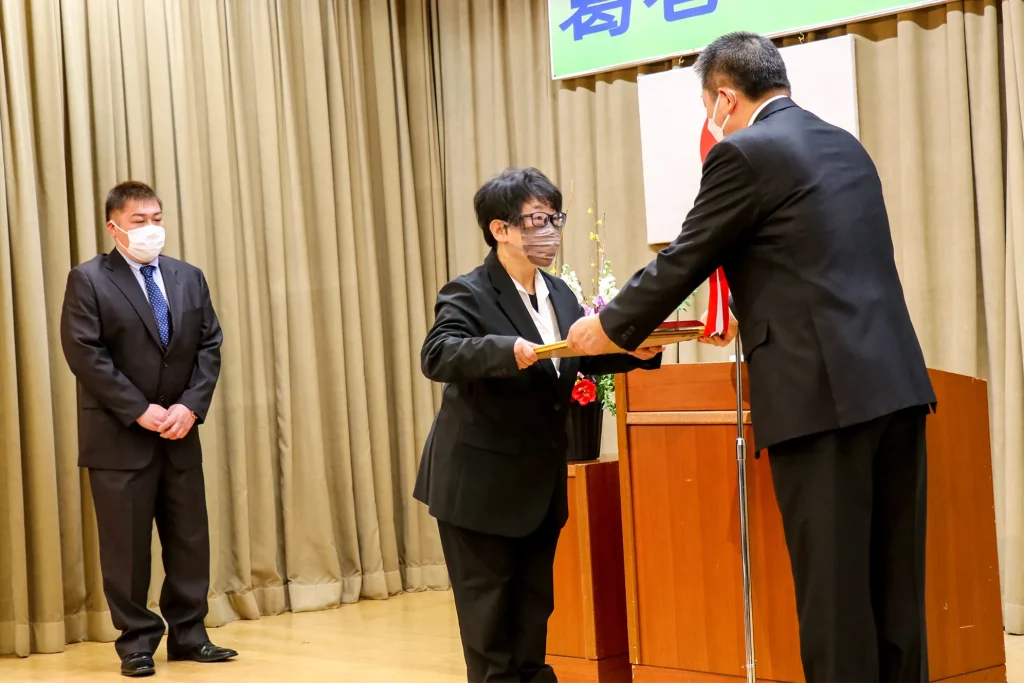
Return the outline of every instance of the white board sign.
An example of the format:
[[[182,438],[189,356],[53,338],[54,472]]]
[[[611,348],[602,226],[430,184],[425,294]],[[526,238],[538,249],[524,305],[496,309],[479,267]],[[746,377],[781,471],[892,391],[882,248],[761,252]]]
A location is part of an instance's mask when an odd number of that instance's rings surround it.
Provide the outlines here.
[[[654,245],[672,242],[679,233],[683,221],[693,205],[701,180],[700,138],[707,116],[701,97],[701,85],[692,67],[638,77],[638,91],[648,244]],[[856,82],[854,36],[847,36],[781,48],[792,88],[792,97],[797,104],[828,122],[859,136]]]

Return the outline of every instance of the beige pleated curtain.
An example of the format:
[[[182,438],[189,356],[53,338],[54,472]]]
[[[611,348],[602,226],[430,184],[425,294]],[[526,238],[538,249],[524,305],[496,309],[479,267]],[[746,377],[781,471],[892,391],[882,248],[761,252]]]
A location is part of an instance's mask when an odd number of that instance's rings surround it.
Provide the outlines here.
[[[434,526],[410,494],[419,451],[432,419],[437,393],[418,371],[418,351],[440,283],[479,264],[486,249],[473,219],[471,196],[480,182],[507,165],[536,165],[573,195],[563,260],[589,278],[592,221],[603,214],[606,253],[621,280],[649,260],[640,158],[636,74],[673,67],[671,62],[560,83],[550,81],[545,0],[0,0],[0,389],[0,653],[53,652],[76,640],[114,637],[101,588],[91,500],[75,461],[75,392],[55,335],[67,269],[110,246],[102,230],[102,196],[111,185],[128,177],[153,182],[165,200],[170,251],[205,269],[225,331],[224,367],[210,422],[203,428],[213,550],[211,624],[448,585]],[[907,298],[930,365],[990,380],[995,487],[1006,627],[1024,632],[1024,365],[1021,351],[1024,251],[1024,0],[976,0],[848,27],[856,36],[862,137],[882,173]],[[692,345],[680,352],[681,361],[722,359],[725,352]]]
[[[421,3],[270,0],[0,0],[0,162],[4,179],[0,207],[0,653],[59,652],[67,642],[113,638],[98,566],[95,526],[88,486],[76,466],[76,387],[63,359],[56,330],[68,268],[111,247],[103,230],[103,194],[118,181],[130,178],[151,182],[164,199],[169,251],[205,269],[225,335],[223,367],[210,421],[202,428],[212,544],[211,624],[292,610],[324,609],[361,598],[448,585],[434,523],[410,497],[418,456],[435,409],[432,388],[420,377],[418,355],[435,292],[445,276],[445,254],[428,12]]]

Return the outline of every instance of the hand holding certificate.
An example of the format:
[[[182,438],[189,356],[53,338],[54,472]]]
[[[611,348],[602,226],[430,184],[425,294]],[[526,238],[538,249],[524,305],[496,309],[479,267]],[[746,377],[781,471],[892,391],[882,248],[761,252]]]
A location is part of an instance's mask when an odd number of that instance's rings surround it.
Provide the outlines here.
[[[591,352],[588,346],[586,351],[572,344],[577,326],[591,320],[598,322],[597,327],[601,329],[596,315],[590,318],[584,318],[577,322],[566,341],[536,347],[534,350],[540,359],[571,357],[594,355],[622,354],[626,352],[607,339],[597,341],[601,344],[595,347],[596,352]],[[700,321],[674,321],[663,323],[637,348],[642,349],[695,340],[704,335],[705,325]]]

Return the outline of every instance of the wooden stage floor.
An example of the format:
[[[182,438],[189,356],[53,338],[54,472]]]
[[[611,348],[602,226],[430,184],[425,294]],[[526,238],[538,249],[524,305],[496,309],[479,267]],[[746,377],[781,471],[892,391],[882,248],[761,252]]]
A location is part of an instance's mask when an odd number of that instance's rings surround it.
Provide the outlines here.
[[[366,601],[327,611],[266,617],[257,621],[238,621],[210,631],[212,642],[239,650],[239,659],[224,664],[168,663],[163,645],[156,655],[157,675],[143,680],[170,683],[225,683],[233,679],[250,683],[303,683],[310,681],[465,683],[465,669],[451,592],[429,592],[396,596],[386,601]],[[23,659],[0,658],[0,683],[51,682],[95,683],[123,680],[112,644],[84,643],[71,646],[62,654],[36,655]]]
[[[325,612],[280,615],[255,621],[239,621],[211,631],[213,642],[240,650],[238,660],[216,666],[176,662],[168,665],[163,647],[156,655],[157,676],[144,680],[191,683],[221,683],[235,677],[247,683],[301,683],[324,680],[355,681],[362,683],[465,683],[465,672],[451,592],[429,592],[403,595],[384,601],[366,601]],[[34,655],[26,659],[0,658],[0,683],[70,682],[83,683],[123,680],[118,674],[118,665],[112,644],[86,643],[69,646],[66,652],[53,655]],[[1008,682],[1024,683],[1024,637],[1006,637]]]

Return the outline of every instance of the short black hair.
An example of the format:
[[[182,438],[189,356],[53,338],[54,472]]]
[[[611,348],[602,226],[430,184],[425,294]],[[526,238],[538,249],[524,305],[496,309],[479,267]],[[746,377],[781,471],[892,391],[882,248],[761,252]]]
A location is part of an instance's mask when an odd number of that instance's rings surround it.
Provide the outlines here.
[[[497,243],[490,230],[490,223],[494,220],[500,220],[511,224],[518,223],[523,204],[530,200],[536,200],[549,204],[557,213],[562,211],[562,193],[545,175],[535,168],[508,168],[495,177],[484,183],[477,191],[474,197],[474,207],[478,223],[488,247],[496,248]]]
[[[712,91],[720,87],[723,80],[734,86],[747,98],[756,101],[773,91],[784,90],[788,92],[791,88],[785,64],[779,51],[771,40],[755,33],[747,32],[733,32],[716,39],[700,54],[694,66],[705,90]]]
[[[157,201],[162,211],[162,202],[154,190],[147,184],[137,181],[126,181],[117,185],[108,192],[105,207],[107,220],[109,221],[113,212],[122,210],[129,201]]]

